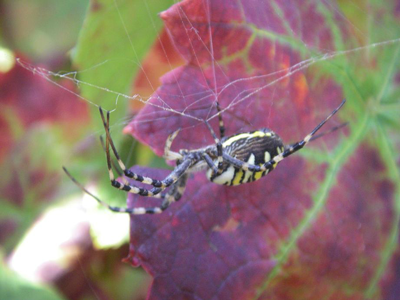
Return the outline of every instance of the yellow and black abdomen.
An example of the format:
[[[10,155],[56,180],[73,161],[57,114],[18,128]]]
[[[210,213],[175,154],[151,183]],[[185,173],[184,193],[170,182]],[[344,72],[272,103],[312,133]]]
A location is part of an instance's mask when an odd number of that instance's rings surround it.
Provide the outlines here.
[[[283,151],[284,150],[284,146],[280,137],[270,130],[266,128],[256,131],[234,135],[222,140],[223,149],[224,153],[228,154],[233,157],[245,163],[261,166]],[[268,171],[262,172],[255,172],[236,167],[235,167],[225,162],[223,164],[223,172],[220,174],[214,174],[210,168],[207,172],[207,176],[209,180],[215,183],[225,185],[232,186],[255,181],[266,175]]]

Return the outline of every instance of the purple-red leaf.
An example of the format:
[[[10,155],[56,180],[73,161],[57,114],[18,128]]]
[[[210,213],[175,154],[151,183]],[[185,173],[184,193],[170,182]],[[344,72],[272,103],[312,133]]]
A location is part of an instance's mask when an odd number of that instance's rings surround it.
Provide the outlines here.
[[[304,150],[283,161],[273,173],[256,182],[235,187],[218,186],[209,182],[201,172],[190,177],[184,196],[161,215],[131,216],[131,239],[129,261],[134,265],[141,265],[155,278],[148,299],[364,299],[380,295],[377,289],[380,279],[385,285],[393,279],[383,276],[390,241],[397,223],[393,211],[395,186],[388,174],[387,163],[378,149],[365,139],[364,120],[357,120],[348,132],[351,138],[347,138],[342,131],[329,134]],[[343,94],[340,86],[316,68],[298,69],[299,63],[314,55],[337,49],[349,34],[341,24],[337,7],[315,1],[307,2],[299,1],[192,1],[180,2],[161,14],[171,38],[187,64],[163,76],[161,86],[136,118],[126,129],[161,156],[168,135],[181,128],[173,144],[173,150],[199,148],[215,142],[203,121],[208,119],[218,135],[216,99],[221,103],[227,135],[268,127],[278,133],[287,144],[301,140],[341,102]],[[128,207],[159,206],[159,200],[129,195]],[[349,118],[350,109],[356,104],[349,98],[348,103],[324,129],[332,127]],[[170,171],[135,167],[137,173],[159,179],[164,178]]]

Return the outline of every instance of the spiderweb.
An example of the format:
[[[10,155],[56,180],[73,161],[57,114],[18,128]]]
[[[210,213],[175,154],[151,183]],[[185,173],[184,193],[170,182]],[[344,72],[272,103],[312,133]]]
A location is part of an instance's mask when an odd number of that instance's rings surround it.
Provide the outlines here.
[[[341,136],[336,135],[322,142],[321,151],[301,153],[308,159],[327,164],[328,175],[319,186],[314,185],[317,179],[304,183],[308,190],[318,190],[311,197],[278,207],[284,212],[276,217],[265,212],[272,232],[258,232],[265,240],[277,242],[266,252],[274,254],[281,268],[297,243],[302,250],[301,258],[312,251],[300,242],[317,216],[324,235],[316,230],[310,234],[321,249],[318,257],[325,257],[324,247],[334,241],[330,254],[333,258],[346,259],[356,253],[367,254],[361,247],[372,248],[366,233],[362,236],[349,234],[349,227],[340,227],[350,219],[345,201],[334,204],[327,201],[328,193],[335,199],[346,199],[343,190],[352,190],[357,184],[356,176],[370,172],[357,165],[367,166],[373,160],[377,166],[384,165],[390,170],[383,177],[393,180],[399,177],[398,171],[387,167],[398,158],[389,154],[388,139],[382,134],[379,150],[373,148],[366,129],[371,115],[379,114],[382,119],[393,120],[392,109],[383,108],[385,103],[397,108],[392,91],[398,89],[398,78],[398,57],[400,37],[393,24],[382,16],[392,14],[394,25],[398,20],[398,7],[393,3],[384,8],[372,3],[362,6],[357,1],[337,2],[326,1],[296,2],[272,2],[262,5],[254,1],[228,3],[221,6],[219,1],[192,1],[172,12],[161,14],[180,54],[184,57],[187,64],[174,71],[172,56],[156,26],[157,19],[151,9],[151,1],[145,1],[141,12],[145,17],[142,26],[150,28],[158,41],[168,74],[162,79],[163,85],[159,90],[151,79],[152,75],[141,60],[136,32],[131,31],[124,12],[126,2],[113,1],[110,10],[117,15],[119,30],[125,38],[113,42],[125,51],[123,56],[110,58],[102,56],[87,67],[68,73],[48,71],[19,61],[20,64],[57,85],[61,78],[72,82],[84,92],[75,95],[94,106],[108,106],[117,122],[113,126],[114,132],[123,127],[161,156],[167,135],[180,128],[181,132],[173,147],[194,149],[212,143],[212,136],[204,128],[204,121],[209,121],[217,132],[217,116],[222,114],[229,134],[244,132],[266,126],[275,130],[289,141],[295,141],[307,134],[316,122],[346,97],[351,111],[347,116],[356,120],[350,127],[352,134],[349,142],[342,142],[334,157],[330,158],[331,151]],[[93,74],[113,71],[114,81],[118,79],[116,68],[122,62],[140,70],[153,95],[129,94],[127,90],[131,78],[125,79],[128,84],[121,89],[114,88],[112,83],[97,82]],[[376,271],[366,270],[366,274],[373,273],[365,285],[352,278],[351,282],[370,297],[376,292],[378,283],[396,249],[394,239],[381,241],[385,249],[380,261],[370,263]],[[279,172],[284,180],[272,180],[273,190],[259,185],[256,192],[264,188],[275,198],[280,193],[296,194],[295,178]],[[254,218],[254,214],[230,194],[234,202],[232,212],[233,220],[249,224]],[[268,289],[279,275],[276,267],[271,277],[254,283],[259,288],[256,297],[267,298]],[[141,103],[146,105],[134,119],[122,115],[126,106],[133,103]],[[130,255],[132,261],[139,260],[150,273],[155,274],[161,270],[144,259],[144,253],[135,253]],[[387,226],[392,236],[396,236],[400,212],[393,208],[393,222]],[[341,190],[333,190],[333,181],[342,179],[339,175],[340,169],[344,172]],[[326,271],[328,275],[341,273],[345,267],[339,264]],[[364,229],[373,230],[363,214],[357,216]],[[354,166],[344,166],[344,158],[348,159],[350,153],[355,153]],[[315,288],[312,293],[316,299],[326,297],[325,291]],[[325,172],[323,166],[315,172],[302,173],[312,178]],[[399,194],[389,187],[390,198],[398,202]],[[292,169],[308,170],[307,166],[292,163]],[[249,191],[248,197],[255,208],[259,204]],[[376,195],[373,190],[370,197],[384,200],[385,196]],[[378,183],[368,177],[362,182],[368,186],[369,178],[374,185]],[[351,268],[356,260],[349,259],[347,267]],[[311,264],[317,265],[321,262],[310,257]],[[144,220],[141,228],[152,228]],[[356,202],[361,206],[369,201],[365,199]],[[220,113],[216,108],[217,98],[221,105]],[[321,209],[329,212],[320,218]],[[227,229],[221,224],[221,235]],[[261,273],[269,273],[269,265]],[[376,122],[377,131],[384,131]],[[385,74],[378,78],[372,74]],[[359,199],[353,193],[351,199]],[[289,273],[296,278],[297,272]],[[153,290],[152,299],[157,299]],[[376,160],[377,155],[384,161]]]
[[[299,72],[303,72],[313,66],[345,56],[354,57],[365,55],[376,48],[383,49],[396,46],[400,41],[397,33],[389,28],[383,31],[386,38],[376,41],[372,39],[367,29],[360,28],[339,9],[335,3],[328,1],[323,1],[321,5],[329,13],[336,31],[341,28],[349,34],[349,39],[355,38],[365,42],[358,45],[353,41],[349,45],[342,44],[343,49],[337,49],[338,44],[330,44],[331,48],[321,47],[313,44],[312,40],[304,36],[307,31],[301,32],[302,28],[287,28],[286,34],[293,38],[293,43],[299,44],[304,58],[287,67],[283,66],[272,72],[253,76],[235,78],[220,86],[217,86],[218,76],[226,77],[219,62],[214,58],[214,49],[213,34],[209,28],[209,42],[205,42],[198,32],[195,24],[191,24],[185,12],[181,11],[182,26],[186,26],[185,31],[195,33],[186,35],[187,42],[193,47],[192,60],[200,64],[205,59],[211,61],[212,79],[215,83],[203,87],[202,95],[198,95],[197,103],[202,103],[209,107],[209,114],[204,118],[200,118],[190,112],[190,106],[183,110],[174,109],[158,95],[157,101],[149,101],[152,97],[136,94],[132,95],[112,89],[105,85],[97,85],[95,78],[91,81],[85,81],[79,78],[86,74],[94,74],[108,69],[119,60],[136,65],[143,74],[152,90],[157,91],[146,72],[137,53],[135,42],[133,35],[127,28],[127,22],[121,11],[125,8],[125,4],[114,0],[111,6],[114,13],[118,14],[120,22],[119,26],[125,37],[125,41],[118,41],[128,49],[129,57],[123,57],[107,59],[100,59],[89,67],[78,71],[68,72],[55,72],[31,65],[21,60],[17,61],[23,66],[38,75],[65,89],[57,83],[57,79],[66,79],[71,81],[79,88],[88,88],[109,94],[107,101],[111,112],[117,111],[119,102],[138,102],[164,110],[180,116],[202,122],[215,119],[219,113],[214,110],[215,102],[225,91],[242,82],[258,82],[251,89],[238,91],[226,107],[222,107],[220,114],[224,114],[243,102],[251,102],[254,96],[288,78]],[[148,2],[144,1],[146,20],[144,26],[152,28],[157,39],[163,47],[159,31],[155,24],[156,16],[151,12]],[[365,16],[369,12],[352,1],[348,6],[359,14]],[[272,5],[267,10],[273,10],[277,20],[285,18],[283,9]],[[95,99],[89,99],[84,95],[69,91],[97,108],[99,100]],[[208,19],[212,13],[205,11],[210,9],[209,1],[203,1],[203,8]],[[382,27],[384,21],[373,19],[368,26],[376,25]],[[169,53],[163,48],[164,57],[172,72],[172,66],[169,62]],[[201,54],[197,54],[194,43],[198,43],[202,49]],[[119,119],[119,126],[126,125],[131,120],[123,120]],[[309,6],[309,8],[317,10],[321,8]],[[290,17],[300,19],[300,15]],[[275,20],[265,21],[272,24]],[[151,115],[147,120],[154,120]],[[208,103],[211,97],[215,100]],[[146,122],[145,117],[141,122]],[[189,24],[184,24],[185,20]],[[210,28],[212,28],[210,19]]]

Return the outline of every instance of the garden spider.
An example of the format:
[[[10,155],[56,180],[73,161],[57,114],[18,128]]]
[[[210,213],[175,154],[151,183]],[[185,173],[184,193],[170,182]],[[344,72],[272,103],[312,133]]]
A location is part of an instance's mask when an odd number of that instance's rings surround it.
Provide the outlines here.
[[[107,112],[107,119],[105,119],[102,107],[99,108],[106,134],[106,142],[105,149],[110,180],[113,187],[131,193],[147,197],[152,197],[164,199],[159,207],[146,208],[142,207],[134,208],[125,208],[110,206],[88,191],[68,173],[65,167],[62,167],[66,173],[81,189],[94,198],[102,205],[115,212],[134,214],[154,214],[163,212],[172,203],[179,200],[184,192],[189,174],[208,168],[206,177],[213,183],[232,186],[255,181],[272,171],[280,161],[301,149],[313,139],[317,138],[316,133],[344,104],[346,100],[343,100],[339,106],[334,110],[301,141],[285,146],[279,136],[268,128],[233,135],[228,137],[224,137],[225,130],[218,102],[217,107],[219,119],[219,128],[221,139],[220,141],[207,121],[206,123],[216,143],[199,149],[191,150],[184,149],[177,152],[171,151],[171,145],[179,130],[168,137],[164,151],[165,160],[176,160],[176,167],[164,180],[158,180],[137,174],[126,168],[120,157],[112,140],[109,129],[110,111]],[[110,146],[125,176],[151,186],[151,190],[131,185],[122,177],[123,183],[116,180],[113,172],[110,151]],[[343,126],[343,124],[331,130],[335,130]],[[167,187],[171,187],[167,192],[163,192]]]

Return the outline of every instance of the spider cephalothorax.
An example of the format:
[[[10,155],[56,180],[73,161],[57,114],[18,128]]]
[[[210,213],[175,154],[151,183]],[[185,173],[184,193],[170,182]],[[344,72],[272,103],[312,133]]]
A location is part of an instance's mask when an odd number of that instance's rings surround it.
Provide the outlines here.
[[[214,138],[215,144],[194,150],[182,150],[175,152],[171,150],[172,141],[178,134],[179,130],[170,135],[166,142],[164,156],[167,160],[176,160],[176,168],[163,180],[154,179],[137,174],[126,168],[119,156],[109,132],[109,111],[106,119],[100,107],[100,112],[106,134],[106,143],[105,147],[110,180],[113,187],[135,194],[147,197],[152,197],[164,199],[159,207],[147,208],[142,207],[136,208],[123,208],[110,206],[89,192],[72,177],[64,167],[64,170],[72,180],[104,206],[113,211],[134,214],[149,214],[160,213],[169,207],[171,203],[180,199],[185,189],[189,174],[200,170],[207,169],[207,178],[212,182],[229,186],[233,186],[255,181],[272,171],[280,161],[301,149],[314,138],[316,133],[344,104],[345,100],[324,120],[319,124],[301,141],[285,146],[279,136],[268,128],[233,135],[228,137],[224,137],[225,129],[218,103],[217,108],[219,112],[219,128],[221,139],[220,141],[207,121],[206,124]],[[139,182],[151,185],[152,189],[146,189],[129,184],[123,176],[123,183],[116,180],[113,172],[110,151],[110,146],[125,176]]]

